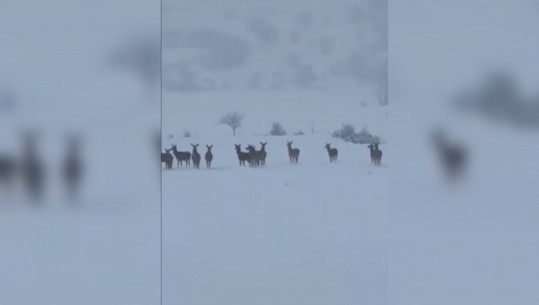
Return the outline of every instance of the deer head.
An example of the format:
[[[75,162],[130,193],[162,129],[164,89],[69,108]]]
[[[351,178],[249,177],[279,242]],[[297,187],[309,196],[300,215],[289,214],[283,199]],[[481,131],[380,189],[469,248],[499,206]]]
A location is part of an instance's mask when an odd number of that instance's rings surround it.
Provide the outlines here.
[[[330,149],[331,147],[330,148],[331,143],[326,143],[325,147],[326,149]]]
[[[210,150],[211,152],[211,150],[213,146],[214,145],[206,145],[206,146],[209,152]]]

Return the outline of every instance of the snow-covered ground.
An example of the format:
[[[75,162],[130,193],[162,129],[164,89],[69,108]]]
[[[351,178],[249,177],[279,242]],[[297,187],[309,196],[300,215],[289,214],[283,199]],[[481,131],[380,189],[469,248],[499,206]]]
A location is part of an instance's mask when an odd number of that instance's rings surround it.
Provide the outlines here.
[[[163,81],[162,132],[163,149],[176,144],[181,151],[191,150],[191,143],[200,144],[199,151],[204,157],[205,145],[213,145],[213,169],[205,169],[204,159],[201,170],[177,168],[162,171],[163,213],[163,295],[165,304],[289,305],[306,304],[385,304],[387,299],[387,217],[388,173],[391,155],[388,128],[389,108],[378,106],[386,68],[387,41],[385,1],[305,1],[163,0]],[[384,140],[383,166],[373,168],[367,146],[347,143],[330,136],[344,123],[353,124],[358,132],[364,127]],[[265,168],[239,167],[234,144],[261,146],[259,142],[268,142]],[[217,123],[227,112],[237,112],[246,116],[234,138],[229,127]],[[292,140],[293,147],[301,150],[299,164],[289,164],[286,142]],[[269,136],[272,123],[283,124],[289,135],[278,137]],[[328,142],[339,151],[338,163],[330,163],[324,146]],[[295,136],[300,131],[305,135]]]
[[[191,150],[191,143],[200,144],[199,153],[204,156],[206,144],[212,145],[214,158],[211,169],[206,169],[203,159],[200,170],[176,167],[162,172],[163,210],[163,295],[165,304],[183,303],[196,304],[386,304],[387,283],[387,228],[389,144],[380,145],[384,153],[383,166],[376,168],[370,164],[369,152],[365,145],[354,145],[331,137],[329,133],[347,121],[359,127],[367,124],[371,131],[387,139],[388,108],[376,106],[361,107],[355,94],[295,91],[280,92],[165,94],[163,106],[163,148],[169,148],[176,143],[179,150]],[[239,167],[234,144],[255,144],[259,150],[260,142],[268,142],[265,168]],[[232,109],[240,110],[247,117],[234,138],[229,127],[215,124],[221,115]],[[267,136],[273,121],[281,121],[290,134],[300,129],[306,133],[302,136]],[[293,147],[301,149],[299,164],[289,165],[286,141],[293,141]],[[327,141],[340,150],[338,162],[331,164],[324,146]],[[184,130],[189,130],[193,137],[182,137]],[[315,134],[311,134],[310,123],[314,123]]]

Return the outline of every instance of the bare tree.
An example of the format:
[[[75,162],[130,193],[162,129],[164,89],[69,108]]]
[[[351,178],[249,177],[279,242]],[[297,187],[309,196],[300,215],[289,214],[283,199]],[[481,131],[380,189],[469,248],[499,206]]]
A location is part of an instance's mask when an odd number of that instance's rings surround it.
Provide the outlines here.
[[[236,129],[238,128],[242,125],[242,121],[245,117],[244,115],[236,112],[230,112],[228,113],[222,117],[219,123],[222,124],[229,126],[232,130],[233,131],[233,135],[236,136]]]

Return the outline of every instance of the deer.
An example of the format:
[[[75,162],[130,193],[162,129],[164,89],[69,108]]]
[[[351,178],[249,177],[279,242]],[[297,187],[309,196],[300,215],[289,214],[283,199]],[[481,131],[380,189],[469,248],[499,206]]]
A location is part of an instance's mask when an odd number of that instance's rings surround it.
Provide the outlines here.
[[[200,164],[201,156],[198,152],[197,149],[199,145],[200,144],[193,144],[191,143],[192,148],[193,148],[192,152],[192,156],[193,166],[194,168],[199,169],[200,168]]]
[[[253,145],[249,145],[248,144],[247,149],[249,152],[249,161],[250,167],[257,167],[261,164],[262,156],[263,156],[261,152],[256,150],[254,146]]]
[[[84,172],[84,168],[81,155],[81,140],[78,136],[72,135],[67,140],[67,149],[66,154],[63,161],[62,168],[62,175],[66,189],[70,198],[70,199],[74,199],[83,176]],[[172,164],[172,159],[169,163]],[[169,153],[168,156],[172,157]]]
[[[36,136],[32,134],[25,136],[24,145],[21,163],[21,174],[29,195],[30,195],[33,200],[39,200],[43,194],[43,191],[45,183],[45,167],[42,160],[39,155],[36,142]]]
[[[331,143],[326,143],[325,148],[327,149],[330,161],[331,162],[336,162],[337,160],[338,154],[338,150],[335,148],[331,148]]]
[[[11,186],[12,186],[12,182],[15,177],[17,170],[17,166],[16,161],[12,157],[3,155],[5,156],[0,156],[0,183],[1,183],[5,184],[8,191]]]
[[[245,166],[245,161],[249,162],[249,153],[247,152],[242,152],[241,149],[241,145],[239,144],[234,144],[238,158],[240,167],[243,166]]]
[[[267,153],[265,149],[266,144],[267,146],[267,142],[260,142],[261,146],[261,151],[260,149],[261,157],[261,166],[265,166],[265,162],[267,154]]]
[[[379,143],[375,142],[374,144],[375,158],[375,162],[377,166],[381,166],[382,152],[378,147]]]
[[[187,151],[178,151],[176,145],[172,145],[172,147],[171,149],[177,161],[177,167],[183,166],[183,162],[187,163],[186,164],[186,166],[190,166],[191,153]]]
[[[432,141],[436,149],[438,154],[444,171],[448,179],[453,180],[460,178],[464,175],[467,163],[467,156],[466,151],[463,146],[458,143],[448,140],[446,134],[441,131],[436,131],[432,137]]]
[[[298,148],[292,148],[293,141],[287,141],[288,153],[290,161],[290,163],[298,163],[300,151]]]
[[[173,161],[173,157],[170,153],[170,151],[173,149],[165,149],[166,152],[165,153],[161,153],[161,163],[165,163],[165,169],[171,169],[172,167]]]
[[[205,159],[207,168],[211,168],[211,163],[213,159],[213,155],[211,150],[213,146],[214,145],[206,145],[207,151],[205,155]]]
[[[375,164],[375,156],[374,145],[372,143],[367,146],[368,147],[370,152],[371,164]]]
[[[374,164],[376,166],[380,166],[381,164],[382,152],[378,147],[378,143],[373,143],[369,145],[368,144],[369,151],[370,149],[371,163]]]

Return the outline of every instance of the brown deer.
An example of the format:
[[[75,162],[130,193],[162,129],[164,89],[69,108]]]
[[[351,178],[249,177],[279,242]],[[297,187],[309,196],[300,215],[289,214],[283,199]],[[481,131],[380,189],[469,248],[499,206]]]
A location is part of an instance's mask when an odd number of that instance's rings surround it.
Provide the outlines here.
[[[193,147],[192,154],[193,167],[199,170],[200,166],[201,156],[198,152],[197,149],[198,148],[199,144],[192,144],[191,142],[192,149]]]
[[[331,148],[331,143],[326,143],[325,148],[327,149],[330,161],[331,162],[336,162],[338,157],[338,150],[335,148]]]
[[[287,141],[288,153],[290,161],[290,163],[298,163],[300,151],[298,148],[292,148],[293,141]]]
[[[207,151],[205,155],[205,159],[207,167],[207,168],[211,168],[211,163],[213,159],[213,155],[211,150],[213,146],[214,145],[206,145]]]
[[[177,165],[178,167],[183,166],[183,162],[187,163],[186,164],[186,166],[190,166],[191,153],[187,151],[178,151],[176,145],[172,145],[172,148],[168,150],[172,150],[173,154],[177,161]]]
[[[234,144],[235,146],[236,151],[238,158],[240,167],[241,166],[245,166],[245,162],[249,162],[249,153],[247,152],[242,152],[241,149],[241,145],[239,144]]]

